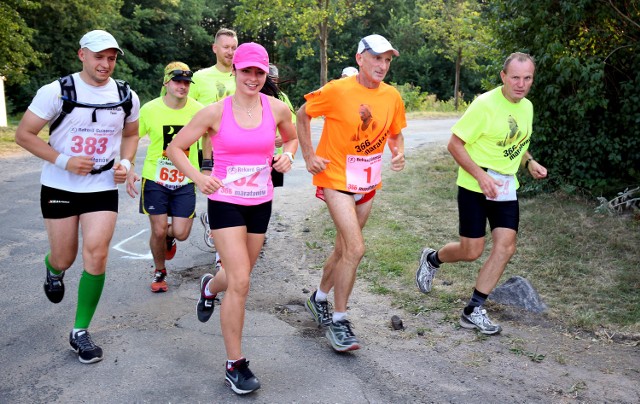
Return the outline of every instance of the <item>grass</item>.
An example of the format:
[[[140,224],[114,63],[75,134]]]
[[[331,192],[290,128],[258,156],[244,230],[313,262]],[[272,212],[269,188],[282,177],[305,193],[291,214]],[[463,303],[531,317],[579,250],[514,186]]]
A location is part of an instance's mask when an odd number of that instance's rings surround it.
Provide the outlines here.
[[[519,274],[530,281],[548,307],[547,315],[567,327],[594,332],[604,328],[609,333],[640,333],[640,221],[630,216],[613,216],[595,213],[598,201],[558,191],[520,199],[521,220],[516,253],[503,274],[501,282]],[[480,265],[487,257],[492,242],[489,233],[484,254],[478,261],[471,263],[444,264],[436,277],[433,291],[427,295],[420,294],[414,284],[414,277],[421,250],[425,246],[436,248],[458,239],[458,225],[455,181],[458,169],[443,145],[427,149],[408,156],[406,169],[399,173],[384,170],[382,191],[377,194],[372,213],[364,231],[367,248],[358,276],[368,280],[374,292],[392,296],[396,305],[416,314],[438,311],[455,323],[461,309],[469,298]],[[334,236],[327,212],[323,209],[322,228],[311,230],[310,237],[321,236],[332,241]]]
[[[17,124],[10,123],[7,127],[0,127],[0,156],[5,156],[13,154],[17,152],[25,151],[19,146],[15,142],[15,135]],[[42,138],[46,141],[48,141],[48,126],[46,126],[38,136]]]

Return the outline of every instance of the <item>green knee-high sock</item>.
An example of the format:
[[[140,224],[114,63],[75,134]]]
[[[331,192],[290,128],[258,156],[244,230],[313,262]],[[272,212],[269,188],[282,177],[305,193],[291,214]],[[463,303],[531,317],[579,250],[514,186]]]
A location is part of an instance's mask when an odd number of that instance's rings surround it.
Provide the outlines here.
[[[85,271],[83,271],[78,287],[78,299],[76,315],[74,329],[87,329],[97,308],[105,282],[105,274],[99,275],[92,275]]]
[[[52,266],[49,261],[50,251],[45,257],[44,261],[45,263],[46,268],[53,274],[55,275],[59,275],[63,272],[58,270],[53,267]]]

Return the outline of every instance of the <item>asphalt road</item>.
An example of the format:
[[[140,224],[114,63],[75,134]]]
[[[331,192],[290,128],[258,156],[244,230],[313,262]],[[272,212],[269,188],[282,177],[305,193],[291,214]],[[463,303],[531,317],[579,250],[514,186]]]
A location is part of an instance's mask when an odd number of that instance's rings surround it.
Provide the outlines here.
[[[203,325],[196,320],[194,286],[203,269],[212,262],[212,255],[202,242],[202,227],[196,221],[191,237],[182,243],[170,267],[180,272],[180,280],[170,280],[167,294],[153,295],[149,290],[153,263],[148,246],[149,227],[147,219],[138,213],[137,204],[121,188],[119,218],[109,257],[106,283],[101,302],[90,329],[94,340],[105,350],[105,360],[96,364],[82,365],[68,346],[68,334],[73,324],[78,280],[82,269],[80,257],[65,276],[67,294],[60,304],[51,304],[42,291],[44,272],[43,257],[49,249],[39,206],[39,176],[41,164],[37,158],[27,156],[0,159],[0,272],[0,403],[47,402],[232,402],[248,400],[255,402],[369,402],[430,401],[435,397],[426,392],[410,399],[399,390],[393,392],[385,381],[394,370],[393,360],[386,366],[372,368],[358,355],[335,355],[326,344],[300,335],[296,329],[274,315],[271,309],[256,304],[247,312],[244,345],[254,371],[262,382],[262,389],[246,398],[236,397],[223,383],[224,349],[216,320]],[[448,139],[453,120],[411,120],[405,132],[407,155],[417,148]],[[286,195],[300,189],[313,189],[299,152],[298,160],[274,204],[274,212],[285,212]],[[385,358],[384,347],[367,347],[375,357]],[[321,121],[313,120],[314,140],[318,138]],[[198,212],[205,208],[205,198],[198,198]],[[413,373],[414,385],[423,375]]]

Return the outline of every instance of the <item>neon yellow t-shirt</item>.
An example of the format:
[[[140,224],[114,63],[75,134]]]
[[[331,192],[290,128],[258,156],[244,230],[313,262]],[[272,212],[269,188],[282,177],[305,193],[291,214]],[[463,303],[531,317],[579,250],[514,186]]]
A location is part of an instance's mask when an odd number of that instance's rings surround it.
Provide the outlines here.
[[[306,95],[306,113],[312,117],[324,116],[325,120],[320,140],[316,150],[316,154],[329,160],[325,170],[313,176],[313,184],[321,187],[358,193],[366,193],[381,187],[380,171],[381,167],[381,157],[389,135],[399,134],[406,125],[405,108],[399,92],[393,87],[382,82],[377,89],[366,88],[358,83],[355,75],[329,82],[321,88]],[[367,119],[367,132],[359,131]],[[374,167],[376,171],[374,176],[368,175],[375,173],[368,171]],[[376,161],[370,160],[376,156],[380,158]]]
[[[533,109],[532,103],[524,97],[519,103],[513,103],[507,100],[502,93],[502,86],[481,95],[473,101],[459,121],[452,128],[452,132],[465,142],[465,148],[474,162],[481,167],[491,169],[502,174],[513,175],[517,173],[522,157],[529,147],[532,131]],[[460,167],[458,173],[457,185],[474,192],[482,192],[476,179]],[[516,187],[520,186],[516,177]]]
[[[139,134],[141,138],[148,135],[150,140],[142,171],[143,178],[157,182],[170,188],[175,188],[191,181],[178,171],[172,171],[172,164],[166,155],[166,147],[183,126],[185,126],[198,111],[203,108],[202,104],[190,98],[182,109],[177,110],[167,107],[160,96],[143,105],[140,110],[139,127]],[[186,152],[193,166],[199,169],[197,144],[193,144]]]
[[[279,95],[279,99],[285,103],[289,108],[291,110],[292,116],[292,122],[295,127],[296,121],[296,114],[289,98],[284,92],[280,92]],[[275,149],[274,155],[283,153],[283,147],[280,147]],[[278,129],[276,136],[280,136],[279,131]]]
[[[235,93],[236,88],[235,79],[231,72],[222,72],[214,66],[194,72],[193,81],[190,87],[189,96],[205,106],[223,99],[224,98]]]

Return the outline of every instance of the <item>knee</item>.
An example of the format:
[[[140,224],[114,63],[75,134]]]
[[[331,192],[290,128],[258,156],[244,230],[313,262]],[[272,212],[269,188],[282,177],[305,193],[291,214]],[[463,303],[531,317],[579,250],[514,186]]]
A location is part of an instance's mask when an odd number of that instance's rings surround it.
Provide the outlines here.
[[[167,234],[167,226],[165,225],[152,225],[151,230],[152,228],[152,237],[156,238],[160,240],[160,239],[164,240],[166,238]]]
[[[476,260],[480,258],[484,250],[484,245],[476,245],[472,246],[469,246],[463,250],[463,254],[462,261],[471,262]]]
[[[50,256],[49,261],[50,265],[55,269],[59,271],[65,271],[71,267],[75,260],[75,256],[71,258],[67,258],[57,259],[54,261]]]
[[[514,255],[516,251],[516,247],[515,243],[510,243],[508,244],[501,245],[499,244],[494,246],[495,251],[502,256],[503,256],[507,259],[509,259]]]
[[[348,246],[347,251],[343,251],[343,256],[351,260],[358,262],[362,259],[365,253],[366,249],[364,244],[360,243],[356,245]]]
[[[229,282],[227,289],[227,293],[231,291],[237,293],[237,295],[245,297],[248,295],[250,287],[250,279],[247,275],[247,277],[237,278],[232,281],[234,282]]]
[[[182,230],[178,231],[177,232],[175,228],[173,230],[173,236],[176,240],[181,241],[185,241],[188,237],[190,232],[186,230]]]

